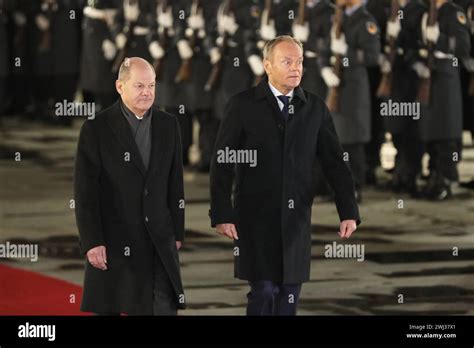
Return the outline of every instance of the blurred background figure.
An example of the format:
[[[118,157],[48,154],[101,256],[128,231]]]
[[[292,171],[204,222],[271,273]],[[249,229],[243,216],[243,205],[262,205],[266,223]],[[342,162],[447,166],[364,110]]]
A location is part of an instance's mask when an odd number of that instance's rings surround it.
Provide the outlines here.
[[[114,24],[114,18],[117,13],[121,1],[117,0],[88,0],[83,10],[84,20],[82,24],[82,47],[80,67],[80,84],[83,94],[84,100],[90,102],[95,102],[98,109],[107,107],[116,101],[118,97],[113,87],[117,76],[112,70],[113,61],[117,54],[117,50],[111,30]]]
[[[80,30],[82,17],[81,0],[34,0],[32,4],[32,29],[30,46],[33,56],[34,92],[36,111],[38,116],[51,123],[71,124],[71,117],[58,117],[55,113],[55,103],[64,101],[73,102],[78,83],[80,48]]]

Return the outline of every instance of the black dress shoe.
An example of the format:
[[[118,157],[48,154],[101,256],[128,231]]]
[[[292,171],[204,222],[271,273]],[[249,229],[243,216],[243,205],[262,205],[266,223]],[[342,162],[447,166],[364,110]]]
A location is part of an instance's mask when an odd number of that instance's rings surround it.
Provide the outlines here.
[[[451,183],[449,180],[442,178],[438,178],[438,179],[434,185],[428,190],[426,196],[429,200],[436,201],[442,201],[447,199],[451,197],[452,195],[451,187]]]

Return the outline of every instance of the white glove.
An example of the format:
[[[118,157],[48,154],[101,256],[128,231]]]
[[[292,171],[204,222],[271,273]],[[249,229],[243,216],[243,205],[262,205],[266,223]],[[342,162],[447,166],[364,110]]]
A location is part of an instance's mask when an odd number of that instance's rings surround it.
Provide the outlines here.
[[[149,46],[149,51],[153,59],[161,59],[164,55],[164,51],[163,49],[157,41],[153,41]]]
[[[383,57],[385,58],[383,58],[380,66],[381,70],[382,73],[387,74],[391,72],[392,70],[391,64],[389,60],[384,56]]]
[[[177,42],[177,44],[178,52],[180,56],[181,59],[185,60],[190,58],[193,56],[193,52],[187,40],[182,39]]]
[[[235,34],[239,27],[235,20],[235,16],[231,15],[224,15],[222,19],[222,29],[231,35]]]
[[[438,23],[437,23],[433,26],[428,26],[427,23],[428,19],[428,15],[429,14],[425,13],[422,18],[422,24],[421,22],[422,28],[422,33],[423,41],[425,42],[429,41],[433,43],[437,43],[440,34],[439,27]]]
[[[204,19],[201,13],[196,15],[192,15],[188,18],[187,22],[189,27],[194,30],[204,29]]]
[[[268,25],[266,24],[262,24],[260,28],[260,35],[263,40],[268,41],[274,39],[276,36],[276,32],[274,20],[271,20]]]
[[[115,57],[117,51],[115,46],[113,42],[111,40],[107,39],[105,39],[102,44],[102,48],[105,59],[110,61],[111,60]]]
[[[335,87],[339,86],[340,82],[340,80],[333,71],[333,69],[329,67],[323,67],[321,71],[321,75],[326,85],[331,88],[331,87]]]
[[[21,27],[25,25],[27,21],[27,19],[25,15],[23,13],[19,12],[14,12],[14,21],[16,25]]]
[[[259,76],[263,75],[265,71],[264,68],[262,60],[258,55],[252,54],[254,55],[249,56],[247,60],[248,63],[251,69],[255,76]]]
[[[439,26],[437,22],[435,25],[431,26],[427,26],[426,31],[426,39],[431,42],[434,43],[435,43],[438,41],[440,34]]]
[[[305,42],[307,41],[310,33],[309,27],[309,23],[307,22],[306,21],[304,25],[294,24],[292,28],[293,33],[293,37],[298,40],[304,43]]]
[[[412,68],[416,71],[417,75],[421,78],[426,79],[430,77],[430,71],[426,65],[424,63],[420,62],[417,62],[413,64]]]
[[[333,54],[339,54],[343,56],[347,54],[348,46],[345,39],[345,36],[342,32],[338,40],[335,35],[332,31],[331,34],[331,43],[330,47]]]
[[[399,18],[397,17],[398,18],[394,21],[388,21],[387,24],[387,36],[395,39],[398,37],[399,33],[401,30],[401,24]]]
[[[134,22],[138,19],[140,12],[138,0],[133,6],[128,0],[124,0],[124,16],[126,20],[130,22]]]
[[[164,12],[160,12],[158,15],[158,21],[159,25],[165,28],[171,28],[173,25],[173,17],[171,12],[171,8]]]
[[[222,57],[220,52],[218,48],[217,47],[213,47],[210,51],[209,53],[210,59],[211,64],[213,65],[220,61],[220,60]]]
[[[35,18],[35,20],[37,27],[42,31],[47,31],[50,25],[49,21],[46,16],[42,14],[38,14]]]
[[[119,33],[116,38],[115,41],[117,48],[121,50],[122,49],[125,47],[127,39],[126,35],[122,33]]]

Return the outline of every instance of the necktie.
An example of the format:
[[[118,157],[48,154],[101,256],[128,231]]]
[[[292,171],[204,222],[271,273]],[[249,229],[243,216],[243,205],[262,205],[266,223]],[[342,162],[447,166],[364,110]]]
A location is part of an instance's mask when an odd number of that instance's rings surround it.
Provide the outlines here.
[[[282,110],[281,111],[285,121],[287,121],[289,116],[289,96],[279,95],[278,98],[284,105]]]

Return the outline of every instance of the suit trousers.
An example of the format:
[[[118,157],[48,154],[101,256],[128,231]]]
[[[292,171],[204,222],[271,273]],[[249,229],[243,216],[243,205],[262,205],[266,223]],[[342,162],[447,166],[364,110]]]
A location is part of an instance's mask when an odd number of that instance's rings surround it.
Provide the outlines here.
[[[301,289],[301,284],[283,284],[271,281],[263,280],[261,281],[249,281],[250,291],[247,295],[248,300],[247,309],[247,315],[252,316],[274,315],[291,316],[296,315],[298,301]]]

